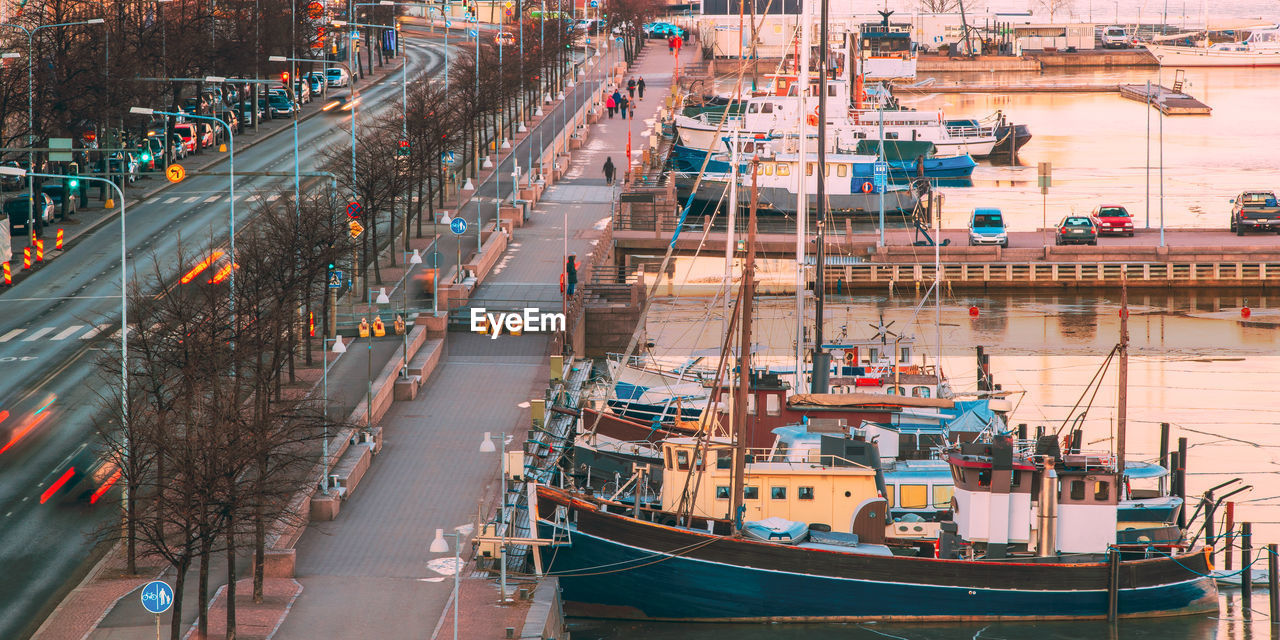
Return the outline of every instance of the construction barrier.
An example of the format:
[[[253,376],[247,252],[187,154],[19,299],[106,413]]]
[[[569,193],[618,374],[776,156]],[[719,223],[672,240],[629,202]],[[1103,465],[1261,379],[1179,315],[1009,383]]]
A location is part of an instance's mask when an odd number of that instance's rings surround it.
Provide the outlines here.
[[[24,269],[30,269],[32,266],[32,262],[31,249],[28,245],[28,247],[24,247],[23,253],[24,259],[23,261],[24,265]]]
[[[56,242],[55,249],[59,251],[63,251],[64,233],[64,229],[58,228],[56,236]]]
[[[43,260],[44,249],[43,248],[43,240],[37,239],[35,244],[36,246],[36,262],[42,262]]]
[[[10,264],[7,261],[3,263],[3,269],[4,285],[11,285],[12,280]]]

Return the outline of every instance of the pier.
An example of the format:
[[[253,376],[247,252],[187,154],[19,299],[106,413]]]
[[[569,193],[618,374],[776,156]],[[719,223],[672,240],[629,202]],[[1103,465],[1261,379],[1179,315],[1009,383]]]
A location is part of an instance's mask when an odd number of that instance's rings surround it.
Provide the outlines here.
[[[1159,85],[1133,84],[1123,84],[1118,87],[1121,97],[1140,102],[1149,102],[1151,106],[1159,110],[1166,115],[1209,115],[1212,108],[1192,96],[1181,92],[1181,79],[1175,81],[1174,88],[1170,88]]]

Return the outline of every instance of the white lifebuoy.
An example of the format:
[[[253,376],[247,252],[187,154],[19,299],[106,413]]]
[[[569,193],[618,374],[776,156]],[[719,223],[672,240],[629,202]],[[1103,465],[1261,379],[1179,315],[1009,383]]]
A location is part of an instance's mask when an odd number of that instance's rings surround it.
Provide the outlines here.
[[[872,193],[874,189],[873,183],[869,181],[864,181],[861,188],[863,193]]]

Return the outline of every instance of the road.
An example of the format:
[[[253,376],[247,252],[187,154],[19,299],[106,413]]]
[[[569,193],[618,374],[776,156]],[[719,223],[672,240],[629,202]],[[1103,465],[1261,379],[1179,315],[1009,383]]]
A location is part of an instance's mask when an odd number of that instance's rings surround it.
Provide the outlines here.
[[[117,520],[115,492],[91,505],[85,498],[102,479],[80,480],[79,475],[92,459],[93,427],[100,405],[98,391],[114,381],[102,378],[96,363],[103,350],[117,351],[120,314],[121,277],[120,260],[121,229],[118,220],[101,226],[74,245],[67,256],[50,262],[0,295],[5,312],[0,318],[0,466],[0,562],[6,577],[0,584],[0,638],[22,637],[31,620],[74,579],[92,550],[92,533]],[[126,220],[129,279],[140,273],[143,280],[154,270],[153,259],[171,273],[183,266],[164,262],[183,249],[189,256],[212,240],[225,241],[230,213],[227,177],[191,173],[186,180],[140,202],[129,202]],[[349,117],[323,114],[298,123],[301,171],[316,169],[314,160],[325,147],[350,141]],[[236,172],[293,171],[292,133],[286,129],[266,143],[247,148],[237,155]],[[282,178],[236,177],[236,225],[245,225],[253,204]],[[375,110],[399,107],[401,90],[395,73],[387,81],[361,90],[361,121]],[[433,73],[442,68],[444,56],[439,44],[408,45],[409,64]],[[77,468],[57,490],[51,490],[71,467]],[[82,220],[107,213],[83,212]],[[226,161],[208,171],[227,171]]]

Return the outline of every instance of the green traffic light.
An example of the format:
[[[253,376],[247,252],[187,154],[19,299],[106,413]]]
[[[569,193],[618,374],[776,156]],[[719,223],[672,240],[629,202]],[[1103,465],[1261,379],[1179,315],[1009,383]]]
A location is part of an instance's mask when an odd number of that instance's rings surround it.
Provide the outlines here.
[[[78,188],[78,180],[74,179],[73,179],[69,181],[69,187],[70,189],[74,189]]]
[[[151,156],[149,153],[145,152],[141,155],[142,162],[148,162],[151,160]]]

